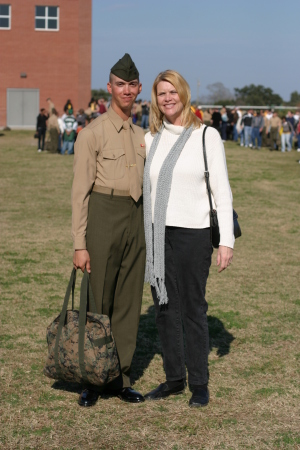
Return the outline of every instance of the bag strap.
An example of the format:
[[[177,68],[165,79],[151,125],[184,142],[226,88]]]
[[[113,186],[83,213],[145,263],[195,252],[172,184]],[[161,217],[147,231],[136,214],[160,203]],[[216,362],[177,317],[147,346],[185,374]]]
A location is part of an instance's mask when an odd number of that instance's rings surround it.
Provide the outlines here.
[[[61,378],[62,374],[59,363],[59,343],[63,327],[65,325],[67,313],[67,309],[70,297],[71,292],[72,290],[72,312],[74,309],[74,298],[76,278],[76,270],[77,269],[73,268],[70,278],[68,286],[66,292],[62,309],[60,314],[60,318],[58,327],[54,350],[54,359],[56,372],[59,378]],[[81,346],[83,353],[84,343],[84,331],[86,319],[87,303],[88,293],[89,295],[89,305],[92,312],[96,313],[96,307],[94,297],[90,285],[88,273],[85,271],[82,282],[81,289],[81,296],[80,307],[83,312],[81,315],[81,319],[83,323],[83,332],[81,338],[82,341]],[[82,370],[82,366],[86,377],[86,374],[84,369],[83,358],[82,357],[81,372]],[[80,327],[80,312],[79,314],[79,329]],[[88,284],[83,280],[88,279]],[[80,330],[79,332],[79,339],[80,337]]]
[[[206,148],[205,141],[205,135],[208,128],[206,125],[205,128],[203,131],[202,137],[203,153],[205,170],[204,172],[206,185],[209,199],[210,209],[211,215],[213,210],[213,209],[210,184],[209,178],[209,174],[207,160]]]
[[[88,383],[89,382],[85,368],[84,359],[84,351],[85,331],[86,319],[87,315],[87,311],[88,299],[89,301],[89,307],[92,313],[97,313],[96,308],[95,302],[90,283],[89,276],[88,272],[85,270],[82,280],[80,294],[79,324],[79,338],[78,347],[79,365],[81,373],[82,380]],[[97,343],[99,344],[106,344],[112,341],[107,338],[107,336],[105,327],[103,327],[105,332],[105,338]]]
[[[72,289],[72,311],[74,308],[74,294],[76,279],[76,270],[77,269],[73,268],[70,278],[68,286],[66,292],[62,309],[60,315],[59,325],[58,326],[56,340],[55,342],[54,355],[55,366],[56,372],[59,378],[62,376],[61,371],[59,364],[58,357],[58,352],[59,342],[62,331],[63,325],[64,327],[65,322],[70,295]]]

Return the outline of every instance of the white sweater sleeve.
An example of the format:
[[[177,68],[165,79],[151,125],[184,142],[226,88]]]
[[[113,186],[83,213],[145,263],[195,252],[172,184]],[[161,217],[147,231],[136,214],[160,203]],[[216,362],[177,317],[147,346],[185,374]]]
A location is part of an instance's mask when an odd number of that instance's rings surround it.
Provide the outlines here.
[[[229,182],[226,161],[224,146],[219,134],[214,128],[209,127],[206,132],[205,138],[208,166],[210,177],[210,184],[213,197],[216,206],[220,232],[220,245],[234,248],[233,217],[232,194]]]

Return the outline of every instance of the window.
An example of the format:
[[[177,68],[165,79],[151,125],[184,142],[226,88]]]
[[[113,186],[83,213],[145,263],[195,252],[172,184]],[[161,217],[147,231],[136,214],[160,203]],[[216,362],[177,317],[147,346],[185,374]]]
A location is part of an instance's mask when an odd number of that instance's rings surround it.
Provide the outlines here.
[[[7,4],[0,4],[0,29],[10,29],[11,27],[11,6]]]
[[[42,30],[55,31],[59,30],[59,8],[55,6],[36,6],[35,9],[35,30]]]

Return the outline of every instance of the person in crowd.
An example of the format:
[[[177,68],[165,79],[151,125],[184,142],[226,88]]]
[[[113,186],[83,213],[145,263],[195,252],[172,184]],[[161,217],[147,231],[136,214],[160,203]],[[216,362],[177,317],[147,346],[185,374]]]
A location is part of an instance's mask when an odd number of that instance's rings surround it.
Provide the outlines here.
[[[195,111],[196,116],[201,120],[202,123],[203,121],[203,114],[201,105],[198,105]]]
[[[297,139],[298,145],[297,152],[300,152],[300,120],[298,120],[298,122],[296,128]]]
[[[145,259],[145,242],[143,222],[143,208],[142,185],[145,157],[145,148],[144,131],[131,122],[131,110],[137,96],[141,92],[142,86],[139,80],[139,73],[129,54],[126,53],[111,69],[107,90],[112,95],[111,104],[107,112],[98,117],[80,132],[75,145],[74,176],[72,191],[72,231],[74,246],[74,267],[90,273],[90,280],[98,314],[109,315],[119,358],[121,374],[119,378],[105,387],[106,395],[118,396],[121,400],[133,403],[144,402],[144,397],[131,388],[130,375],[132,360],[135,349],[141,308],[144,281]],[[98,394],[93,386],[82,391],[79,398],[79,406],[92,406],[98,400]]]
[[[76,117],[76,121],[78,125],[77,128],[77,134],[88,124],[87,117],[87,116],[82,108],[81,109],[80,108]]]
[[[146,400],[158,400],[184,391],[186,384],[185,360],[187,367],[189,384],[192,394],[189,403],[190,407],[198,407],[207,405],[209,401],[208,380],[208,366],[209,338],[207,316],[208,305],[205,298],[205,289],[211,263],[212,249],[210,237],[210,209],[206,186],[202,142],[204,126],[191,110],[190,101],[191,97],[189,85],[177,71],[167,70],[156,77],[153,85],[151,106],[152,114],[151,131],[145,135],[147,156],[145,169],[143,194],[144,198],[144,216],[146,243],[146,281],[150,282],[156,315],[156,322],[162,347],[166,381],[144,396]],[[227,173],[224,147],[219,134],[214,128],[208,126],[205,138],[211,188],[218,214],[221,236],[217,259],[220,271],[226,269],[232,261],[234,240],[233,231],[232,196]],[[184,349],[183,326],[185,331],[186,341],[186,353]]]
[[[285,145],[287,145],[287,151],[291,151],[292,149],[290,137],[294,129],[290,121],[287,121],[286,117],[283,117],[282,120],[281,125],[282,129],[281,138],[281,152],[285,152]]]
[[[74,144],[76,136],[76,132],[78,124],[77,123],[75,118],[73,114],[73,110],[71,109],[67,109],[67,116],[64,118],[63,123],[63,127],[64,131],[63,136],[63,143],[61,151],[61,155],[65,155],[66,150],[68,155],[74,154]]]
[[[297,125],[300,119],[300,112],[299,110],[297,111],[296,112],[293,117],[294,117],[295,123]]]
[[[292,127],[292,130],[290,134],[290,146],[292,150],[293,145],[293,141],[295,134],[295,128],[296,122],[294,116],[291,111],[288,111],[286,118],[286,121],[290,123]]]
[[[62,116],[60,118],[58,114],[58,122],[60,130],[60,132],[58,142],[58,153],[61,153],[63,139],[64,129],[64,121],[63,116],[67,117],[65,115],[65,114]]]
[[[240,108],[238,106],[236,109],[237,116],[238,114],[238,119],[236,125],[236,129],[238,137],[237,141],[240,137],[240,144],[243,145],[244,135],[242,123],[242,112]]]
[[[52,110],[55,109],[55,106],[50,97],[48,97],[46,101],[47,101],[48,105],[48,112],[49,118],[52,114]]]
[[[221,135],[223,142],[226,142],[227,138],[227,132],[228,120],[228,116],[227,111],[225,106],[224,105],[221,109],[220,113],[221,115]]]
[[[261,117],[263,117],[264,124],[263,125],[263,129],[261,134],[262,140],[262,146],[264,147],[268,147],[269,145],[269,140],[270,126],[270,122],[268,118],[268,111],[261,110]]]
[[[36,130],[38,134],[38,151],[39,153],[43,151],[44,151],[45,139],[46,132],[47,128],[47,120],[49,116],[48,115],[44,107],[40,111],[39,115],[37,117],[37,121]]]
[[[137,102],[136,111],[136,115],[137,119],[136,124],[139,126],[141,126],[142,114],[142,101],[140,98]]]
[[[67,116],[68,114],[68,112],[71,108],[72,112],[74,108],[73,107],[72,103],[70,99],[68,99],[64,107],[64,111]]]
[[[204,109],[203,112],[203,116],[202,120],[204,124],[208,126],[211,125],[212,114],[208,111],[210,110]]]
[[[281,121],[279,117],[278,116],[276,111],[274,111],[271,118],[270,119],[270,150],[278,150],[279,146],[278,147],[279,135],[279,130],[281,126]]]
[[[233,109],[228,108],[227,111],[228,122],[227,123],[227,140],[233,140],[233,133],[234,121],[233,116],[234,118],[234,113]]]
[[[274,110],[267,110],[266,112],[266,116],[269,121],[270,121],[270,120],[273,116],[273,114]]]
[[[133,106],[132,107],[131,115],[133,124],[136,124],[137,122],[137,102],[134,102]]]
[[[142,105],[142,110],[141,127],[145,130],[149,128],[149,109],[150,109],[147,101],[145,100]]]
[[[251,134],[253,148],[256,148],[261,149],[262,143],[262,133],[264,126],[264,119],[259,110],[258,110],[252,120],[252,136]]]
[[[238,140],[238,138],[237,123],[239,119],[239,115],[236,107],[235,106],[232,110],[232,138],[234,142],[237,142]]]
[[[242,123],[244,134],[245,147],[252,146],[251,140],[252,128],[253,113],[252,109],[249,109],[242,117]],[[241,144],[239,145],[243,146],[243,143],[241,139]]]
[[[99,115],[104,114],[107,110],[105,104],[104,98],[100,98],[98,101],[97,106],[97,111]]]
[[[49,118],[47,122],[47,127],[49,134],[50,140],[48,145],[48,149],[50,153],[56,153],[58,152],[59,144],[60,128],[58,120],[58,114],[55,108],[53,108],[51,112],[51,116]]]
[[[92,114],[96,112],[97,110],[97,104],[96,100],[92,97],[89,103],[88,102],[88,107],[84,112],[89,119],[91,118]]]
[[[212,127],[213,127],[220,132],[222,121],[221,115],[218,108],[215,108],[212,114]]]

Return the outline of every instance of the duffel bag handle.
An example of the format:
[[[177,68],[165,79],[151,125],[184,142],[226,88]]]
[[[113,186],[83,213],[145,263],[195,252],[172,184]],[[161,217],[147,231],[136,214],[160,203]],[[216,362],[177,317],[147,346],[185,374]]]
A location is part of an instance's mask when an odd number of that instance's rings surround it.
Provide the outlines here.
[[[62,378],[62,375],[58,360],[58,352],[59,342],[63,326],[64,326],[67,312],[67,309],[71,292],[72,290],[72,311],[74,308],[74,295],[76,279],[76,270],[77,269],[73,268],[70,278],[68,286],[66,292],[62,309],[60,316],[59,324],[58,326],[56,339],[55,343],[54,354],[55,367],[57,375]]]

